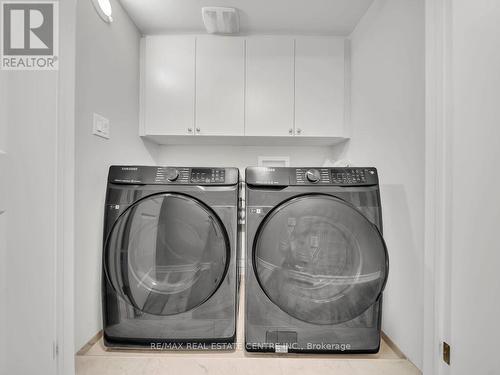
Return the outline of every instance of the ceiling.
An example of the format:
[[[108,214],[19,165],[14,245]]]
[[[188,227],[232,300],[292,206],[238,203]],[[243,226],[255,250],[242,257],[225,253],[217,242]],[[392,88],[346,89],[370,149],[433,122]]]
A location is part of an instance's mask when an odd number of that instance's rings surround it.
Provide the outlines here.
[[[238,8],[240,17],[240,31],[244,34],[306,34],[347,35],[351,32],[374,0],[225,0],[120,0],[123,6],[143,34],[174,33],[190,33],[205,32],[201,16],[201,7],[206,6],[224,6]]]

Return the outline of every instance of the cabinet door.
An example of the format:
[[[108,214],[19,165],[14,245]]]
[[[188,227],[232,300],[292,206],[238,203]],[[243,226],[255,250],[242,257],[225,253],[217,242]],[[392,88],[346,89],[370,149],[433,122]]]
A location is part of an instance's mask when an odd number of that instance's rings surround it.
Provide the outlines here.
[[[294,39],[285,37],[249,37],[246,42],[246,84],[245,107],[245,135],[264,136],[282,136],[293,135],[294,107]]]
[[[214,36],[200,36],[196,41],[196,135],[244,135],[244,52],[245,40],[241,38]]]
[[[342,136],[344,128],[345,65],[344,48],[344,39],[331,37],[303,37],[295,39],[295,134],[305,136]]]
[[[156,135],[185,135],[194,134],[195,76],[195,36],[147,36],[143,41],[142,94],[142,111],[143,129],[142,133]]]

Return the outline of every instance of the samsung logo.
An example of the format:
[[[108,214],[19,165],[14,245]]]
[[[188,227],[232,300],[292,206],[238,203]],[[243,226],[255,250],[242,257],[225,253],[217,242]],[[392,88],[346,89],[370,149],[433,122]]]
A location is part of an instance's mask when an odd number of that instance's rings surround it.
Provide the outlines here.
[[[122,167],[121,170],[126,171],[136,171],[139,169],[136,167]]]
[[[269,172],[274,172],[277,170],[274,168],[270,168],[266,167],[265,166],[264,171]]]

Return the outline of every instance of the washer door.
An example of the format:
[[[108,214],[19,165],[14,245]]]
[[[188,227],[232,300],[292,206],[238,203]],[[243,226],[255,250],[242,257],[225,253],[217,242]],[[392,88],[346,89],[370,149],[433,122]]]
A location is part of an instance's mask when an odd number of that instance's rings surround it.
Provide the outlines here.
[[[165,316],[186,312],[202,304],[215,293],[225,276],[230,255],[228,236],[219,218],[208,206],[193,198],[179,194],[166,193],[147,197],[137,202],[122,213],[115,223],[105,244],[104,265],[107,278],[117,293],[137,309],[145,313]]]
[[[254,243],[253,254],[254,270],[261,287],[271,301],[288,314],[305,322],[317,324],[336,324],[348,321],[360,315],[377,300],[384,287],[388,270],[388,259],[385,244],[377,227],[373,224],[352,205],[333,196],[317,194],[296,197],[285,202],[270,212],[259,227]]]

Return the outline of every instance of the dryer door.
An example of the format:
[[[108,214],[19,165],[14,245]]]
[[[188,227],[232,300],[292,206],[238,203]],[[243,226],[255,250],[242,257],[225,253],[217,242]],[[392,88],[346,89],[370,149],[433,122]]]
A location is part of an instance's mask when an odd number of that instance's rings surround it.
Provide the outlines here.
[[[209,207],[194,198],[179,194],[166,193],[146,197],[128,208],[116,221],[105,243],[104,264],[106,276],[117,293],[135,308],[145,313],[165,316],[186,312],[202,304],[215,293],[225,276],[230,255],[228,236],[219,218]]]
[[[348,321],[360,315],[378,299],[384,287],[388,270],[388,258],[384,241],[376,226],[372,223],[352,205],[336,197],[319,194],[312,194],[293,198],[283,203],[270,212],[263,221],[256,234],[253,251],[253,259],[254,271],[263,290],[272,302],[288,314],[305,322],[317,324],[336,324]]]

